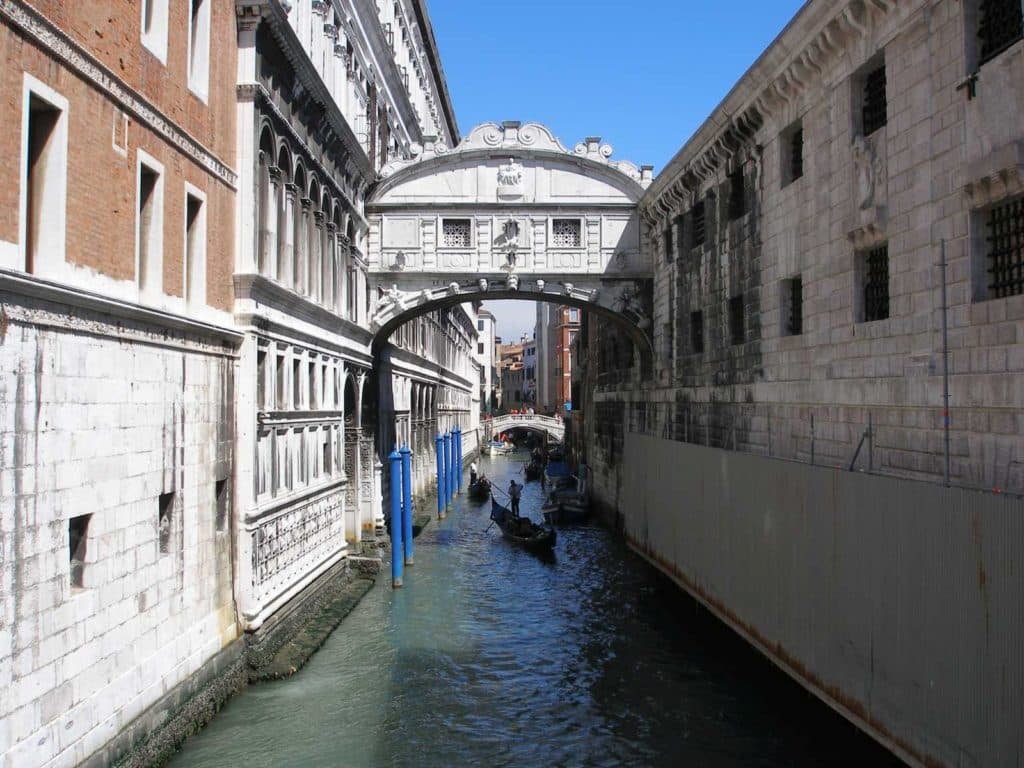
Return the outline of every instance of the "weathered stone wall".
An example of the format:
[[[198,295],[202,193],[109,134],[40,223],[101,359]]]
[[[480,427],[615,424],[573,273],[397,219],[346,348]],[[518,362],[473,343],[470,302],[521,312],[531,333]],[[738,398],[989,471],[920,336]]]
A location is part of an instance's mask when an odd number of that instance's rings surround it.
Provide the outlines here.
[[[627,397],[636,402],[663,400],[662,390],[673,393],[672,436],[678,440],[808,461],[846,466],[871,421],[873,433],[870,457],[874,471],[936,481],[944,475],[941,241],[946,241],[952,483],[1024,491],[1024,295],[994,296],[989,286],[987,211],[1024,195],[1019,169],[1024,85],[1008,75],[1024,56],[1024,41],[978,65],[971,5],[922,2],[892,5],[833,2],[802,11],[651,186],[641,203],[646,225],[644,243],[655,257],[654,384]],[[866,318],[866,252],[884,246],[888,249],[886,317]],[[866,77],[876,67],[884,67],[884,125],[867,133],[862,129]],[[739,171],[745,179],[746,212],[730,216],[731,176]],[[743,295],[743,341],[733,336],[730,300]],[[799,331],[792,328],[793,279],[800,279]],[[704,205],[703,244],[694,245],[698,204]],[[693,330],[695,312],[703,314],[702,350]],[[794,172],[794,144],[801,146],[802,166]],[[969,88],[964,78],[980,66],[980,77]],[[866,446],[857,465],[867,467]]]
[[[232,586],[230,501],[230,489],[233,439],[234,341],[204,328],[171,327],[139,308],[103,302],[90,306],[69,290],[33,288],[33,298],[9,280],[0,285],[0,576],[0,732],[4,737],[4,765],[77,765],[103,746],[162,696],[188,678],[237,637]],[[73,550],[72,531],[82,531],[81,544]]]

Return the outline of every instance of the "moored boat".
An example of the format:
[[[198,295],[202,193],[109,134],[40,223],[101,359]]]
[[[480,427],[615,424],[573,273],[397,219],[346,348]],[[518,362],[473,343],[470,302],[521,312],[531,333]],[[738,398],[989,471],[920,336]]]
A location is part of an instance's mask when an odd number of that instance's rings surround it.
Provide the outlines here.
[[[540,478],[543,471],[543,464],[535,459],[524,467],[524,474],[527,481],[536,480]]]
[[[556,531],[549,525],[539,525],[533,522],[528,517],[515,516],[510,509],[498,503],[492,496],[492,511],[490,517],[498,526],[506,538],[532,551],[550,551],[556,543]]]

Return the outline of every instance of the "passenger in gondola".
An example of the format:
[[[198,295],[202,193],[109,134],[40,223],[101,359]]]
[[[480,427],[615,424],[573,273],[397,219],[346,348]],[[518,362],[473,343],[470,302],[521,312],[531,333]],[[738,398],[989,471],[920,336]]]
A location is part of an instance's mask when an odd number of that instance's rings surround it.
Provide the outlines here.
[[[470,485],[476,485],[478,478],[478,467],[475,460],[472,460],[469,468],[470,472]]]

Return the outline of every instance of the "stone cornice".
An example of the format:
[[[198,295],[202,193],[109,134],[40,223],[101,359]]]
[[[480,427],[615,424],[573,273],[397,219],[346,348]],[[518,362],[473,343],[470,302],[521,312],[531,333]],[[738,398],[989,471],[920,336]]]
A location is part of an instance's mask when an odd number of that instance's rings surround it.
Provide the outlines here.
[[[451,137],[452,144],[457,144],[461,139],[449,90],[438,52],[437,44],[425,5],[424,0],[411,0],[414,7],[417,20],[422,36],[427,55],[439,93],[442,109]]]
[[[194,351],[235,357],[244,337],[237,330],[195,320],[179,315],[47,280],[22,272],[0,269],[0,328],[5,327],[8,320],[59,327],[79,333],[88,333],[158,346],[190,349]],[[27,298],[93,313],[103,319],[93,320],[74,312],[60,316],[49,312],[45,318],[35,309],[18,310],[5,293],[21,299]],[[205,345],[188,342],[190,338],[205,340]],[[159,333],[147,333],[144,326],[159,329]],[[177,338],[167,330],[177,333]]]
[[[165,115],[142,95],[118,77],[89,52],[36,10],[19,0],[0,0],[0,17],[73,72],[114,102],[124,111],[131,114],[140,124],[160,135],[169,143],[232,189],[237,188],[237,174],[211,151]]]
[[[827,67],[846,53],[852,42],[871,35],[883,18],[898,8],[896,0],[827,0],[806,3],[779,35],[739,80],[709,117],[677,153],[650,186],[641,203],[642,216],[652,225],[663,221],[682,207],[688,207],[704,182],[748,153],[755,135],[767,118],[797,101],[810,85],[819,78]]]

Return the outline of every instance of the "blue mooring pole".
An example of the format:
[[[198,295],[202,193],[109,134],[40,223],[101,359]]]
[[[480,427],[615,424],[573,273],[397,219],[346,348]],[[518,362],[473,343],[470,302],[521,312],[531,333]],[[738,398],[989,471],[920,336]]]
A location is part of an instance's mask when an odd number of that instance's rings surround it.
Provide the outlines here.
[[[410,566],[414,564],[413,539],[412,503],[412,473],[411,450],[407,445],[403,445],[400,452],[402,469],[402,488],[403,508],[402,512],[403,528],[404,558],[405,565]]]
[[[439,519],[445,518],[445,507],[443,499],[444,475],[444,462],[443,437],[439,432],[435,438],[436,460],[437,486],[437,510]]]
[[[393,588],[402,587],[403,561],[402,522],[401,502],[402,498],[402,455],[395,449],[388,456],[390,468],[391,526],[392,558],[392,578]]]
[[[463,464],[462,441],[462,431],[460,427],[455,430],[457,447],[455,454],[456,482],[456,487],[457,493],[461,494],[463,481]]]
[[[446,507],[451,501],[451,481],[452,477],[451,466],[451,458],[452,454],[451,447],[451,432],[446,432],[444,436],[444,452],[445,474],[444,494]]]

